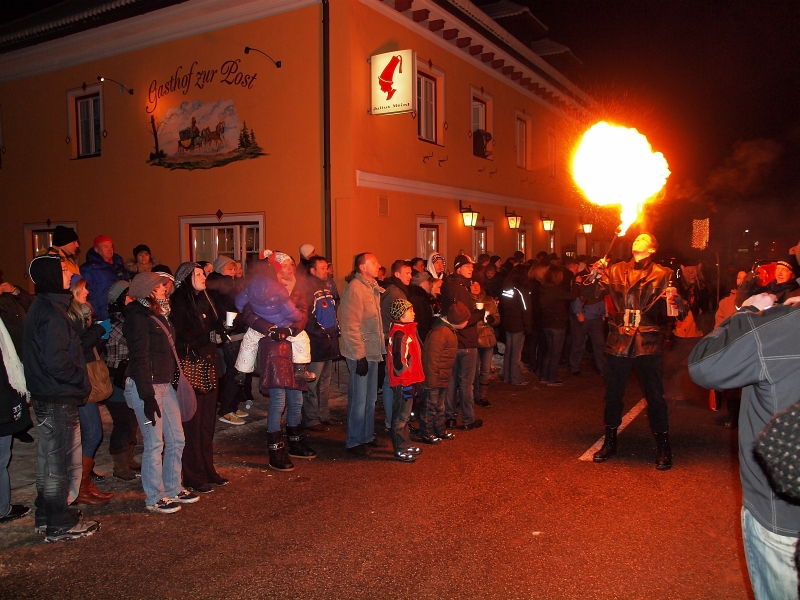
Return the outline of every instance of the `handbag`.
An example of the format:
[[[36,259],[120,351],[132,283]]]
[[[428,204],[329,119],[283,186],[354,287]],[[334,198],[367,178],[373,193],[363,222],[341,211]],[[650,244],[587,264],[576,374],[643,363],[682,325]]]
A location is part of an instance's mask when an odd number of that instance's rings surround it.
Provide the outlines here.
[[[180,360],[181,370],[185,377],[196,391],[202,394],[206,394],[215,389],[217,384],[217,377],[216,370],[213,364],[198,356],[192,351]],[[173,381],[174,385],[178,381]]]
[[[182,372],[180,360],[179,360],[173,339],[169,331],[155,316],[150,316],[162,329],[168,337],[174,356],[176,362],[178,373],[178,383],[173,385],[176,391],[176,396],[178,403],[182,422],[186,422],[190,420],[196,412],[197,406],[196,396],[193,388]]]
[[[87,364],[87,370],[91,385],[91,391],[86,403],[95,403],[105,400],[111,396],[113,391],[108,368],[105,363],[100,358],[96,349],[93,349],[95,360]]]

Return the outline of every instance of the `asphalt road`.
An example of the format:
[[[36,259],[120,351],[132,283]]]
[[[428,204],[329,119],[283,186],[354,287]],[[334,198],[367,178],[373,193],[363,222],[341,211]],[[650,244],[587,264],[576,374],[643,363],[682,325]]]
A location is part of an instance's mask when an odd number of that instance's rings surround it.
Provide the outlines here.
[[[619,436],[620,455],[602,465],[577,460],[602,434],[603,381],[592,372],[559,388],[516,388],[494,381],[489,390],[493,408],[476,410],[486,425],[477,431],[457,431],[455,441],[427,447],[414,465],[395,462],[388,448],[364,460],[344,452],[344,426],[310,437],[319,457],[311,461],[297,460],[292,474],[267,470],[264,420],[267,400],[259,400],[244,427],[218,424],[215,451],[220,472],[232,482],[170,516],[146,512],[140,482],[114,480],[98,486],[118,494],[108,506],[83,508],[85,515],[101,520],[102,530],[88,539],[49,545],[33,532],[32,516],[0,528],[0,598],[521,598],[610,598],[751,599],[739,523],[740,498],[735,433],[713,424],[716,417],[700,399],[673,402],[670,407],[674,468],[664,473],[654,469],[655,446],[644,411]],[[13,484],[35,469],[33,446],[16,443],[11,473]],[[13,502],[30,502],[36,490],[29,482],[14,486]],[[638,380],[631,379],[626,404],[630,408],[642,397]],[[99,468],[109,463],[106,441],[98,454]],[[344,399],[340,394],[333,403],[335,414],[344,416]]]

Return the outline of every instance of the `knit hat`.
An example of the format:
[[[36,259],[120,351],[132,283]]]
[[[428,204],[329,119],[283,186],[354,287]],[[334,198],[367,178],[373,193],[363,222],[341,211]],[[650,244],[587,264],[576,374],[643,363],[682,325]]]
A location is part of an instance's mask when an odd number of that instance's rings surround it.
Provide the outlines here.
[[[175,274],[174,279],[176,288],[180,286],[188,276],[192,274],[195,268],[201,268],[199,264],[195,262],[184,262],[177,268]]]
[[[389,313],[392,320],[396,321],[400,321],[403,316],[412,305],[409,301],[403,298],[398,298],[393,300],[389,307]]]
[[[127,294],[135,298],[148,298],[156,286],[167,280],[167,278],[155,272],[141,272],[135,276],[129,286]]]
[[[453,267],[456,272],[461,267],[468,264],[474,264],[472,260],[469,256],[461,254],[456,257],[454,261]]]
[[[110,243],[114,244],[110,237],[101,234],[95,238],[93,243],[93,247],[97,247],[99,245],[103,243]]]
[[[130,286],[129,282],[123,280],[119,280],[112,284],[108,291],[108,304],[114,304],[120,297]]]
[[[468,321],[470,317],[470,311],[465,304],[459,301],[456,301],[448,308],[446,317],[448,322],[453,325],[459,325]]]
[[[300,246],[299,249],[300,254],[303,259],[307,259],[316,253],[313,245],[307,243]]]
[[[221,274],[223,270],[227,265],[231,264],[235,264],[234,260],[224,255],[220,255],[213,263],[214,271],[217,273]]]
[[[152,254],[150,249],[147,245],[143,244],[141,244],[136,246],[133,250],[133,258],[137,258],[139,253],[143,252],[147,252],[148,254]]]
[[[163,264],[158,264],[153,267],[152,271],[157,273],[165,277],[174,282],[174,277],[170,268]]]
[[[432,279],[432,276],[426,271],[419,272],[415,271],[412,277],[411,284],[418,286]]]
[[[64,246],[79,240],[79,238],[74,229],[59,225],[54,228],[52,242],[53,246],[59,247]]]
[[[293,260],[291,256],[285,253],[278,251],[277,251],[273,254],[273,258],[280,264],[288,260]]]
[[[792,254],[783,256],[778,260],[776,261],[776,265],[784,266],[792,271],[796,276],[798,273],[798,263],[796,255],[790,255]]]

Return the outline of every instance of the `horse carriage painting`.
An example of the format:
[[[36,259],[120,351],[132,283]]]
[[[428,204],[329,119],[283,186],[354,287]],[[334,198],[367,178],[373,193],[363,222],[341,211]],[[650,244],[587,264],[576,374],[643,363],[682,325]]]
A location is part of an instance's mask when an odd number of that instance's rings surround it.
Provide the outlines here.
[[[216,102],[196,101],[192,103],[186,102],[167,111],[160,123],[151,122],[156,149],[150,156],[149,164],[174,169],[205,169],[220,166],[236,161],[266,155],[256,141],[255,132],[240,121],[234,105],[231,100],[220,100]]]

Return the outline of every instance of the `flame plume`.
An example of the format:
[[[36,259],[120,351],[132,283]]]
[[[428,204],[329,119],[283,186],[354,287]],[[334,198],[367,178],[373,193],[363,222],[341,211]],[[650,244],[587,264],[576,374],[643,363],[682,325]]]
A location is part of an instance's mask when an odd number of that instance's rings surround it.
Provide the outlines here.
[[[574,155],[572,167],[574,179],[589,201],[601,206],[621,204],[621,223],[617,235],[622,236],[637,219],[646,200],[656,194],[663,188],[670,173],[667,162],[662,153],[654,152],[646,137],[635,129],[612,125],[606,122],[599,122],[590,128],[584,135]]]

